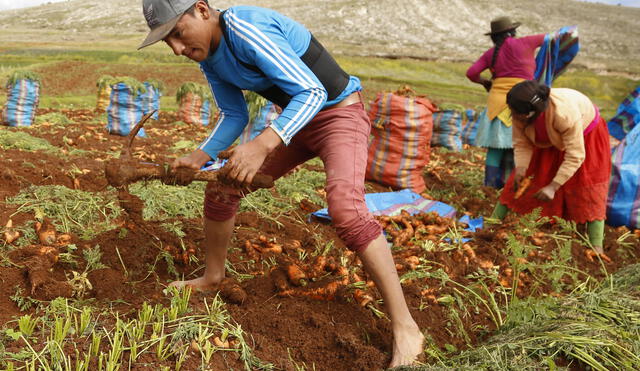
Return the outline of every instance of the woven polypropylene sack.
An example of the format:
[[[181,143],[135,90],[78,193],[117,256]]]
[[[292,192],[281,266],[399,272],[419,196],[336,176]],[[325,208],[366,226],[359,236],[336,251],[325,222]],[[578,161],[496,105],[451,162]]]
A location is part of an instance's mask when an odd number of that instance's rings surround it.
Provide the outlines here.
[[[2,123],[14,127],[20,127],[31,126],[33,122],[39,102],[40,88],[40,84],[36,81],[25,79],[20,79],[13,84],[7,86],[8,93],[6,103],[2,111]]]
[[[105,111],[108,107],[110,102],[111,86],[109,85],[105,85],[103,86],[98,88],[97,95],[96,110],[101,111]]]
[[[133,128],[141,119],[143,115],[142,106],[142,95],[137,93],[127,85],[123,83],[119,83],[112,86],[110,98],[110,103],[107,109],[107,129],[110,134],[123,136],[127,136]],[[141,137],[147,136],[142,128],[137,135]]]
[[[246,143],[252,140],[270,126],[271,122],[277,118],[280,114],[280,113],[276,105],[270,102],[263,106],[258,114],[245,128],[242,133],[240,137],[240,143]]]
[[[178,113],[178,120],[182,121],[188,124],[194,125],[205,126],[209,125],[211,118],[211,102],[208,100],[203,100],[199,95],[189,92],[182,97]]]
[[[433,135],[431,139],[431,146],[435,147],[439,146],[447,148],[451,150],[458,151],[462,151],[462,122],[463,116],[462,112],[454,110],[442,110],[434,112],[433,117]]]
[[[410,189],[418,193],[423,192],[426,188],[423,177],[423,169],[429,161],[431,136],[433,127],[432,114],[435,108],[428,99],[421,97],[408,97],[396,95],[392,93],[379,93],[375,101],[371,103],[368,114],[372,123],[371,138],[369,145],[366,179],[397,189]]]
[[[142,109],[143,115],[155,111],[151,118],[157,121],[159,117],[161,92],[153,85],[147,82],[144,83],[146,90],[141,96],[142,102]]]

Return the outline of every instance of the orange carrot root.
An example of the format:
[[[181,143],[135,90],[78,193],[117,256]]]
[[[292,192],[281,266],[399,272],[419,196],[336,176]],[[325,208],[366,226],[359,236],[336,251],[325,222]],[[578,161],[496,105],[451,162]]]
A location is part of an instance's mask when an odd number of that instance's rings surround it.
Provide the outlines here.
[[[531,185],[533,179],[530,177],[525,177],[520,183],[518,188],[514,196],[515,200],[521,197]]]
[[[286,269],[287,269],[287,275],[291,283],[297,286],[302,286],[306,285],[307,276],[303,270],[296,264],[289,264]]]

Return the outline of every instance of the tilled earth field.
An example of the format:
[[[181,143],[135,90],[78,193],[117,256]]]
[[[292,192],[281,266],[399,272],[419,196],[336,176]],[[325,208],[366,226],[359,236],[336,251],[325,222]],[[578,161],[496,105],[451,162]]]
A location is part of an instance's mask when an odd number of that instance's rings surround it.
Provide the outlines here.
[[[203,272],[202,186],[194,185],[184,188],[141,183],[129,193],[109,187],[104,176],[104,163],[122,152],[127,138],[106,134],[104,117],[88,110],[40,110],[38,116],[63,114],[72,122],[65,125],[45,121],[29,129],[1,128],[2,132],[45,139],[51,146],[36,150],[18,141],[0,140],[0,221],[5,237],[0,240],[0,319],[4,331],[0,340],[0,366],[44,368],[57,364],[82,365],[89,370],[105,368],[108,364],[136,370],[157,369],[271,369],[362,370],[383,369],[390,359],[390,326],[380,296],[355,255],[346,250],[329,225],[307,217],[323,203],[320,162],[305,164],[287,178],[308,192],[287,193],[284,182],[243,204],[229,254],[228,277],[217,291],[178,293],[165,288],[173,279],[197,277]],[[600,278],[638,260],[640,245],[633,231],[606,229],[605,256],[593,256],[581,242],[583,231],[561,221],[511,216],[502,224],[489,224],[476,233],[464,232],[465,225],[433,214],[403,215],[379,218],[388,236],[410,310],[432,346],[452,352],[478,344],[501,324],[503,309],[511,298],[562,296],[588,277]],[[430,196],[458,208],[458,215],[489,216],[498,192],[481,186],[483,151],[471,148],[458,153],[434,149],[424,173]],[[133,153],[141,161],[164,163],[186,152],[208,134],[208,129],[175,124],[175,116],[164,112],[158,121],[146,124],[147,137],[134,140]],[[26,315],[36,318],[31,332],[20,317]],[[367,184],[368,191],[386,191],[385,186]],[[150,212],[161,202],[163,211]],[[187,192],[196,198],[180,197]]]

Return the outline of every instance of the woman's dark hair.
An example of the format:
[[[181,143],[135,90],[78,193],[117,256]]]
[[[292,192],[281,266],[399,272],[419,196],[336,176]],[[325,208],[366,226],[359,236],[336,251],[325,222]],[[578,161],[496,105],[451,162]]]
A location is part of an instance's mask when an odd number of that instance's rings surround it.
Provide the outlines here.
[[[510,30],[490,35],[495,46],[490,67],[492,69],[493,69],[500,49],[506,39],[510,37],[515,37],[516,33],[515,29]]]
[[[528,80],[517,84],[507,93],[507,103],[511,110],[516,113],[536,117],[547,108],[550,92],[550,87],[533,80]]]

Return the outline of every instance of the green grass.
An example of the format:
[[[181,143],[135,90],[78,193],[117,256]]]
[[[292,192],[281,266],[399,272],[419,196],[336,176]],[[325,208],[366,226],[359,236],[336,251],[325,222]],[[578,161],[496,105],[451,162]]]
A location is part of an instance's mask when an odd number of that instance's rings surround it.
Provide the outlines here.
[[[144,74],[164,82],[167,86],[167,91],[161,99],[162,110],[176,111],[175,92],[182,83],[195,79],[201,79],[196,64],[175,56],[167,50],[155,48],[143,52],[127,51],[125,47],[118,49],[95,50],[90,48],[82,50],[72,46],[60,49],[42,47],[30,49],[14,48],[0,54],[0,82],[15,70],[27,68],[39,72],[43,77],[41,107],[92,108],[95,104],[95,81],[86,81],[80,86],[74,86],[73,92],[47,94],[47,84],[53,76],[48,76],[49,66],[70,61],[96,65],[91,68],[100,72],[120,76],[139,71],[139,66],[145,65]],[[471,108],[486,103],[487,95],[483,88],[466,80],[465,73],[470,64],[463,62],[440,61],[409,59],[390,59],[371,57],[337,56],[337,60],[345,70],[362,80],[366,100],[372,100],[378,91],[393,91],[404,85],[411,85],[418,94],[425,95],[437,103],[452,103]],[[637,79],[619,76],[600,75],[591,70],[570,68],[564,75],[560,77],[554,86],[575,88],[590,96],[600,107],[605,119],[610,118],[623,98],[638,85]],[[50,85],[49,90],[60,91],[59,87]],[[0,104],[4,101],[5,97],[0,97]],[[74,73],[72,68],[69,73]]]
[[[103,232],[114,228],[113,221],[120,215],[121,211],[113,193],[95,193],[70,189],[64,186],[52,185],[50,186],[33,186],[24,189],[17,195],[6,200],[7,204],[19,205],[16,212],[33,213],[35,217],[48,217],[53,221],[59,232],[69,233],[71,232],[83,239],[91,239]]]
[[[557,361],[572,361],[576,367],[582,369],[586,366],[594,370],[625,369],[636,369],[640,368],[640,280],[640,266],[632,265],[604,280],[596,289],[583,285],[566,298],[534,298],[512,303],[505,325],[484,344],[451,357],[434,347],[427,347],[427,353],[437,360],[433,365],[420,367],[405,367],[397,370],[521,370],[558,369]]]
[[[175,218],[180,216],[187,218],[197,218],[202,217],[203,213],[202,207],[204,199],[204,190],[205,184],[202,182],[195,182],[186,187],[175,186],[171,186],[163,184],[159,181],[153,181],[149,182],[139,182],[134,184],[129,187],[131,193],[139,197],[145,204],[142,217],[146,220],[163,220]]]
[[[0,132],[0,148],[7,150],[8,149],[17,149],[25,151],[42,151],[54,154],[59,154],[60,150],[59,148],[50,144],[47,140],[34,137],[22,131],[18,131],[3,129]]]

